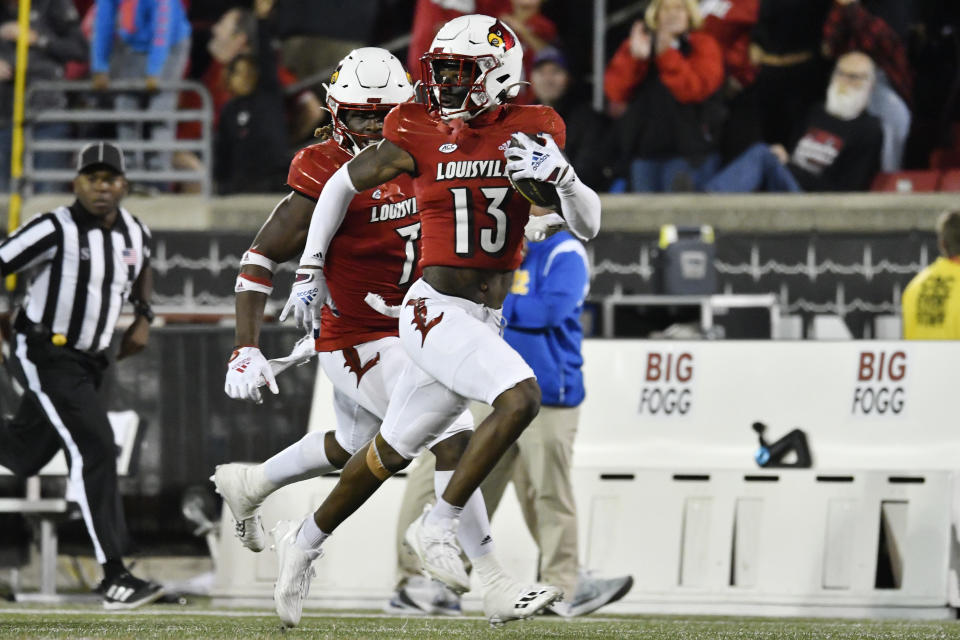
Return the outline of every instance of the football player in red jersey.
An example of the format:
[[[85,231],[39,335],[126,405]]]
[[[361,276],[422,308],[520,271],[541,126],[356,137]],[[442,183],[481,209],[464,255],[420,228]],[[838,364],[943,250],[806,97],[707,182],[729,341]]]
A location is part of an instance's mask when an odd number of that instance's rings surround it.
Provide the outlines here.
[[[258,511],[263,500],[279,487],[341,468],[353,453],[370,441],[380,427],[393,388],[410,360],[398,340],[397,319],[376,311],[366,300],[375,293],[371,303],[382,311],[399,305],[409,284],[419,276],[418,258],[419,216],[409,177],[403,176],[354,196],[349,205],[349,213],[330,243],[322,273],[340,309],[324,309],[317,338],[294,350],[310,357],[316,348],[324,372],[334,385],[335,431],[311,433],[260,465],[227,464],[218,466],[213,479],[235,518],[236,533],[245,547],[257,552],[264,548],[263,528]],[[334,120],[333,139],[303,149],[292,162],[287,181],[293,192],[280,202],[243,258],[237,285],[237,345],[228,367],[225,390],[232,397],[260,402],[260,385],[278,391],[273,370],[256,345],[275,266],[302,250],[315,201],[327,180],[342,165],[372,141],[379,140],[384,116],[393,106],[414,96],[400,63],[384,49],[364,48],[353,51],[343,60],[327,88],[329,108]],[[294,522],[280,522],[275,530],[281,571],[275,596],[278,614],[291,627],[299,622],[305,590],[302,582],[285,589],[284,568],[291,561],[307,566],[318,556],[298,549],[298,542],[308,548],[317,532]],[[474,421],[466,410],[448,421],[449,427],[428,445],[438,455],[437,474],[441,491],[467,445]],[[479,492],[477,518],[464,524],[464,536],[485,552],[483,541],[490,539],[490,525]]]
[[[593,238],[599,229],[600,207],[598,195],[580,182],[560,151],[565,135],[563,120],[549,107],[504,104],[518,93],[522,54],[516,35],[499,21],[488,16],[468,15],[447,22],[421,60],[429,104],[399,104],[384,121],[384,141],[365,150],[330,177],[320,196],[289,303],[295,306],[298,321],[314,327],[332,298],[320,271],[329,252],[329,242],[345,215],[348,203],[359,192],[408,173],[420,208],[423,277],[411,286],[401,305],[400,340],[412,361],[396,385],[381,429],[373,441],[350,458],[341,475],[340,481],[311,519],[322,534],[316,547],[392,474],[402,469],[474,399],[493,405],[493,412],[477,429],[436,506],[412,525],[405,536],[430,574],[462,592],[468,583],[456,543],[461,512],[465,519],[479,484],[538,411],[540,392],[531,369],[500,337],[502,303],[521,258],[523,231],[531,207],[511,188],[508,176],[533,179],[553,184],[561,201],[559,216],[580,238]],[[551,586],[531,593],[501,593],[497,605],[521,618],[527,609],[547,606],[560,592]],[[497,570],[491,556],[470,557],[482,584]]]

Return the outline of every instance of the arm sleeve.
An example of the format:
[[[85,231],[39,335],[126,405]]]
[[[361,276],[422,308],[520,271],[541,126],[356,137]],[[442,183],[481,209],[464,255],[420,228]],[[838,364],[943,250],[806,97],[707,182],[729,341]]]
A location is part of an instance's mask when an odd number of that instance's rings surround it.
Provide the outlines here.
[[[640,60],[633,57],[630,52],[628,39],[622,43],[608,64],[604,76],[604,88],[607,98],[613,102],[625,102],[629,100],[633,91],[643,80],[646,76],[649,65],[648,60]]]
[[[53,257],[57,251],[58,241],[57,225],[53,222],[53,216],[46,214],[36,217],[18,229],[0,244],[0,274],[5,276],[30,267]]]
[[[94,10],[95,14],[91,51],[91,72],[96,73],[106,73],[109,69],[109,61],[112,50],[113,40],[115,32],[115,26],[117,7],[117,0],[97,0]]]
[[[723,82],[724,74],[722,52],[711,36],[700,33],[691,35],[691,52],[689,57],[684,57],[679,50],[669,49],[658,56],[657,61],[661,79],[676,99],[682,103],[697,103],[705,100],[719,89]]]
[[[319,196],[310,223],[304,251],[299,265],[319,267],[323,265],[323,257],[326,253],[330,242],[342,223],[350,203],[358,191],[354,188],[348,173],[348,163],[342,166],[330,177]]]
[[[503,314],[509,327],[523,329],[541,329],[557,326],[570,316],[584,300],[589,278],[585,260],[578,251],[565,251],[558,254],[549,267],[549,272],[542,277],[540,290],[523,295],[517,294],[508,295],[504,302]]]
[[[173,25],[174,11],[171,3],[181,0],[156,0],[156,10],[146,66],[146,76],[159,77],[168,56],[171,45],[171,39],[173,32]]]
[[[589,240],[596,236],[599,231],[601,215],[601,204],[600,199],[596,192],[582,182],[576,175],[568,184],[557,189],[561,204],[561,213],[569,228],[580,240]]]

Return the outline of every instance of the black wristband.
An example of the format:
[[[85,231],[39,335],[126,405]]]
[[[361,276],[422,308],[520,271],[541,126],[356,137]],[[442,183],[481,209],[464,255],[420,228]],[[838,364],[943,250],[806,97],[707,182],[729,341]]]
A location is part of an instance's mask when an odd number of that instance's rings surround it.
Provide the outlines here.
[[[134,312],[135,316],[145,317],[149,324],[153,322],[155,315],[149,303],[142,300],[130,300],[134,308]]]

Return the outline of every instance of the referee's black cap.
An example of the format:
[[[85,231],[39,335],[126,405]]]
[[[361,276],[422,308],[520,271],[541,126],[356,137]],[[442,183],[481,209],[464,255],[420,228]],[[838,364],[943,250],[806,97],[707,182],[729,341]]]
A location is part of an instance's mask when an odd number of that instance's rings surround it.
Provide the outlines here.
[[[82,173],[100,167],[106,167],[120,174],[124,174],[125,170],[123,154],[117,146],[109,142],[101,141],[89,144],[79,152],[77,164],[77,172]]]

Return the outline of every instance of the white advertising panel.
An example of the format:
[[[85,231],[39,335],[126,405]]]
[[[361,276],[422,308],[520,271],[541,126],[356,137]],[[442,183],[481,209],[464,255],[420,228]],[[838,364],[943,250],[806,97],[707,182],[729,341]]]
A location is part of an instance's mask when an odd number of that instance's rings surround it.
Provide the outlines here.
[[[740,468],[752,465],[758,442],[751,425],[758,421],[767,425],[766,438],[772,442],[796,427],[807,433],[815,469],[954,469],[960,466],[960,342],[777,342],[763,341],[679,342],[627,340],[587,340],[584,345],[586,394],[576,446],[577,467]]]

